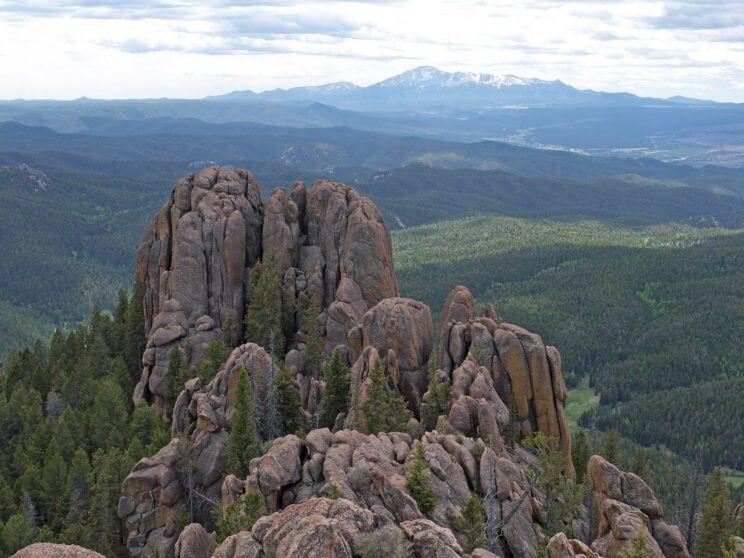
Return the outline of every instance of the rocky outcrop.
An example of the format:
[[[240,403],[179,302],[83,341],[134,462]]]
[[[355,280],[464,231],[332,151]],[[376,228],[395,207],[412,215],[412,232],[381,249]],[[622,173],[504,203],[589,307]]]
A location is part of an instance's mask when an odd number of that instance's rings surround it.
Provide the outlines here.
[[[210,534],[205,530],[203,526],[197,523],[191,523],[184,528],[179,537],[176,543],[174,551],[174,558],[209,558],[215,547],[215,533]]]
[[[408,298],[389,298],[381,301],[364,314],[359,324],[349,332],[347,340],[349,356],[354,364],[351,377],[352,383],[352,407],[347,422],[347,427],[361,427],[365,421],[361,414],[361,408],[366,398],[369,371],[373,368],[378,359],[382,359],[392,386],[404,395],[410,409],[417,415],[419,405],[427,386],[428,361],[433,347],[433,327],[430,309],[423,303]]]
[[[269,511],[276,511],[269,520],[277,521],[289,511],[334,494],[367,512],[375,525],[394,524],[400,526],[421,556],[460,556],[462,540],[459,528],[463,508],[473,493],[480,495],[487,504],[495,524],[510,516],[503,532],[505,543],[512,555],[533,558],[542,535],[538,516],[534,513],[544,504],[544,495],[529,486],[528,473],[534,458],[520,447],[513,454],[503,449],[495,451],[481,440],[437,432],[427,432],[419,442],[406,433],[365,435],[355,430],[342,430],[334,433],[327,429],[312,430],[303,442],[295,436],[286,436],[275,441],[265,455],[252,461],[249,476],[244,480],[229,475],[225,480],[222,491],[224,508],[250,490],[260,492]],[[422,443],[428,467],[429,485],[435,496],[435,507],[425,514],[421,512],[408,487],[406,476],[415,443]]]
[[[588,475],[593,495],[594,516],[597,522],[597,538],[592,544],[592,549],[606,558],[616,558],[631,550],[637,538],[643,539],[649,556],[672,558],[689,558],[690,555],[684,538],[677,527],[670,525],[663,521],[663,511],[650,487],[639,477],[633,473],[623,472],[600,456],[594,454],[588,463]]]
[[[466,427],[468,432],[482,431],[481,437],[492,433],[496,425],[503,425],[504,405],[513,406],[522,436],[527,438],[537,431],[560,440],[561,450],[569,457],[571,453],[571,440],[563,405],[568,393],[563,377],[560,354],[556,348],[545,345],[540,337],[518,326],[501,321],[492,306],[483,307],[480,317],[475,315],[475,306],[470,290],[459,285],[450,293],[443,307],[437,362],[452,384],[452,405],[448,419],[451,426],[459,431]],[[478,401],[491,402],[486,406]]]
[[[547,546],[548,558],[600,558],[586,544],[576,539],[570,539],[563,533],[558,533],[551,538]]]
[[[148,226],[137,253],[137,280],[145,286],[144,304],[147,346],[142,358],[143,371],[134,393],[134,400],[155,403],[166,414],[168,360],[173,347],[181,347],[191,368],[198,365],[212,341],[227,336],[228,345],[235,346],[243,337],[243,316],[247,302],[245,295],[252,265],[269,254],[273,254],[283,275],[282,299],[284,328],[290,351],[304,352],[301,311],[313,297],[318,303],[329,350],[345,342],[349,331],[359,323],[367,310],[383,299],[398,296],[399,290],[393,266],[390,234],[378,209],[370,200],[344,184],[319,180],[308,191],[302,183],[295,183],[288,195],[283,189],[275,189],[264,206],[258,184],[246,170],[211,167],[178,180],[166,203]],[[295,363],[302,364],[302,358],[295,358]]]
[[[231,343],[241,338],[247,271],[261,255],[261,239],[264,210],[258,185],[249,172],[238,169],[222,169],[211,167],[185,177],[177,182],[167,201],[148,226],[137,253],[137,280],[146,287],[144,300],[146,329],[148,333],[147,347],[143,359],[143,372],[134,394],[134,401],[146,400],[156,403],[164,412],[167,395],[167,368],[170,351],[179,344],[187,350],[187,360],[192,367],[198,364],[211,341],[223,336],[223,329],[231,330]]]
[[[102,554],[79,546],[72,545],[45,543],[36,543],[21,549],[11,556],[11,558],[105,558]]]
[[[177,399],[173,410],[172,428],[173,440],[153,457],[139,461],[124,482],[118,512],[129,532],[128,547],[133,556],[145,556],[157,547],[165,556],[176,540],[175,519],[188,506],[197,510],[195,521],[211,527],[210,502],[220,500],[222,480],[227,460],[228,426],[233,413],[238,379],[240,370],[245,369],[252,381],[255,404],[259,405],[265,400],[275,369],[270,357],[263,348],[251,342],[234,349],[223,367],[206,388],[202,388],[197,378],[188,381]]]

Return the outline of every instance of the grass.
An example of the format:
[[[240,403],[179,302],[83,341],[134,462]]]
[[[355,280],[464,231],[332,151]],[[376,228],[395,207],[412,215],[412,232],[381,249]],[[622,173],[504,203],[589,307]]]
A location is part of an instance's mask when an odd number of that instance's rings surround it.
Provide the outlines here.
[[[565,412],[569,426],[572,431],[576,430],[579,417],[585,412],[595,407],[599,404],[599,398],[594,389],[588,385],[588,377],[584,377],[580,383],[575,389],[571,390],[565,403]]]
[[[725,471],[728,473],[725,478],[728,483],[734,488],[737,489],[744,486],[744,472],[730,470]]]

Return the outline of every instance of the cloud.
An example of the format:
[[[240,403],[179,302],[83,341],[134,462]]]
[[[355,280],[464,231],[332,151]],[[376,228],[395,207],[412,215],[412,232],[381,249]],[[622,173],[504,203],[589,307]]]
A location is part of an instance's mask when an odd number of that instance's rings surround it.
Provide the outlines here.
[[[691,0],[687,1],[675,1],[665,3],[662,14],[646,18],[646,23],[653,27],[661,29],[699,30],[707,30],[730,29],[736,27],[744,26],[744,3],[739,1],[719,0],[708,1],[702,0]]]
[[[448,70],[482,71],[561,80],[577,87],[616,91],[629,89],[642,95],[665,96],[713,91],[718,98],[744,100],[740,85],[744,48],[744,2],[729,0],[453,0],[339,0],[306,2],[298,0],[147,0],[75,0],[42,1],[0,0],[0,55],[5,73],[15,78],[0,83],[0,98],[27,96],[163,96],[195,97],[239,89],[266,89],[346,80],[365,85],[418,65],[429,64]]]

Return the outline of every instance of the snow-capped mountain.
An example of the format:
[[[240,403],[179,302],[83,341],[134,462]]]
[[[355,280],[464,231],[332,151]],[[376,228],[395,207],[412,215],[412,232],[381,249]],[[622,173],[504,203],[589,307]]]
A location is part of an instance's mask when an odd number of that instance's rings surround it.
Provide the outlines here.
[[[376,84],[372,87],[415,87],[419,88],[436,87],[485,86],[498,88],[516,86],[525,86],[549,82],[533,78],[524,78],[510,74],[496,75],[486,73],[464,72],[448,72],[442,71],[432,66],[421,66],[392,77]]]
[[[346,81],[321,85],[272,90],[257,94],[248,91],[234,92],[222,97],[227,100],[252,99],[273,102],[285,101],[306,103],[310,102],[330,104],[338,108],[366,112],[385,111],[426,112],[446,110],[480,110],[485,109],[584,106],[637,106],[649,101],[627,93],[608,93],[576,89],[558,80],[550,81],[507,74],[499,75],[471,72],[446,72],[432,66],[420,66],[366,87],[361,87]]]

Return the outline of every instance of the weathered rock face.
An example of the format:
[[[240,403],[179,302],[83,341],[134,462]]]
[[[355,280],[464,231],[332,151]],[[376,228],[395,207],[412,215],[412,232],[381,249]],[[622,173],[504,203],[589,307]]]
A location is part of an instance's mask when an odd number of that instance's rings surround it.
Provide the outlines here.
[[[643,539],[650,556],[670,558],[689,558],[690,555],[684,538],[677,527],[664,523],[662,509],[650,487],[639,477],[632,473],[623,472],[600,456],[594,454],[588,463],[588,474],[593,494],[594,517],[597,521],[597,538],[592,544],[592,549],[606,558],[616,558],[631,550],[634,542],[639,537]]]
[[[210,342],[222,336],[224,327],[233,331],[233,343],[242,336],[245,283],[248,270],[261,255],[261,240],[264,210],[258,185],[249,172],[240,169],[226,170],[213,167],[187,176],[177,182],[168,200],[148,226],[137,253],[137,280],[145,286],[145,319],[148,335],[147,348],[143,357],[143,373],[134,393],[135,402],[142,400],[154,402],[164,409],[167,392],[167,363],[171,349],[179,344],[187,348],[187,360],[192,366],[199,362]]]
[[[275,512],[267,521],[286,523],[285,514],[314,502],[335,492],[349,505],[358,506],[371,516],[375,526],[392,523],[403,529],[418,556],[462,556],[461,535],[457,530],[465,505],[473,492],[483,497],[496,523],[507,516],[512,509],[517,509],[504,530],[505,544],[513,556],[534,558],[541,535],[539,520],[533,511],[541,507],[545,496],[529,487],[527,471],[533,458],[522,449],[510,454],[503,448],[495,451],[481,440],[430,431],[418,441],[405,433],[366,435],[354,430],[343,430],[333,433],[329,429],[312,430],[303,442],[293,435],[275,440],[267,454],[252,461],[249,476],[243,481],[231,475],[225,479],[222,490],[224,507],[251,490],[257,490],[263,497],[267,510]],[[416,443],[422,443],[428,465],[429,485],[435,496],[435,507],[426,514],[421,512],[408,487],[406,473]],[[256,536],[257,524],[252,537],[265,545],[267,540]],[[347,543],[353,549],[353,541],[347,538]],[[237,544],[240,536],[227,545]],[[262,548],[251,542],[250,548]],[[331,556],[347,556],[343,552]],[[219,556],[234,556],[228,553]]]
[[[268,254],[274,254],[283,275],[282,299],[284,328],[289,349],[302,353],[302,324],[298,312],[313,297],[319,304],[329,350],[346,342],[348,331],[359,323],[367,310],[384,298],[395,297],[400,293],[393,266],[391,238],[380,212],[370,200],[344,184],[318,180],[310,191],[301,183],[295,183],[290,193],[276,188],[264,206],[258,185],[248,171],[211,167],[179,180],[165,205],[149,224],[137,253],[137,280],[145,286],[145,323],[148,334],[147,347],[143,357],[143,372],[134,394],[135,403],[144,400],[158,405],[165,415],[168,359],[172,348],[181,346],[191,367],[198,365],[210,343],[228,333],[231,347],[242,339],[246,288],[252,265]]]
[[[458,285],[450,294],[443,307],[438,354],[439,365],[452,382],[452,404],[448,421],[452,427],[465,432],[479,432],[482,437],[493,432],[495,426],[503,427],[504,405],[508,405],[513,397],[522,436],[527,437],[539,430],[548,436],[558,438],[565,455],[571,455],[571,438],[564,412],[563,404],[568,394],[562,374],[560,355],[556,348],[544,345],[540,337],[518,326],[501,321],[490,306],[483,309],[481,316],[476,316],[473,298],[467,288]],[[484,406],[480,401],[490,402]]]
[[[384,358],[388,367],[394,367],[396,371],[390,371],[400,392],[404,395],[412,411],[417,414],[419,404],[427,386],[428,363],[433,344],[433,327],[430,309],[423,303],[408,298],[389,298],[381,301],[364,315],[359,326],[359,333],[353,332],[349,335],[352,339],[360,337],[364,348],[371,347]],[[349,341],[350,347],[354,341]]]
[[[197,523],[191,523],[184,528],[179,537],[176,543],[174,551],[174,558],[209,558],[215,546],[215,533],[211,534],[207,533],[203,526]]]
[[[212,526],[209,500],[219,500],[227,458],[228,424],[234,410],[235,394],[239,372],[244,367],[255,386],[254,397],[259,404],[270,384],[269,376],[274,373],[272,361],[264,349],[250,342],[233,350],[224,367],[203,390],[197,378],[187,381],[174,406],[171,442],[151,458],[141,460],[124,482],[118,512],[129,532],[128,547],[133,556],[144,556],[158,548],[164,556],[173,547],[179,534],[175,530],[175,518],[188,507],[196,509],[195,520],[204,525]]]
[[[102,554],[76,545],[70,545],[46,543],[36,543],[22,549],[13,554],[11,558],[105,558]]]

